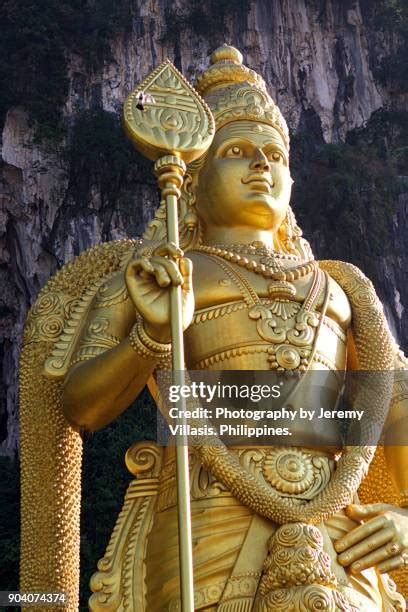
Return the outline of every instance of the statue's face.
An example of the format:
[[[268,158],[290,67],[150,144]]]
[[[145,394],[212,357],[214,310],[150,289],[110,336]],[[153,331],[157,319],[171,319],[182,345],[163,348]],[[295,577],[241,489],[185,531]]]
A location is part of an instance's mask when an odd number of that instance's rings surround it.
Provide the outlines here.
[[[206,225],[234,227],[238,226],[266,230],[277,230],[285,217],[289,203],[292,183],[288,165],[288,154],[281,136],[278,131],[267,125],[262,125],[249,121],[238,121],[226,125],[217,132],[208,153],[207,159],[199,174],[197,190],[197,208],[199,215]]]

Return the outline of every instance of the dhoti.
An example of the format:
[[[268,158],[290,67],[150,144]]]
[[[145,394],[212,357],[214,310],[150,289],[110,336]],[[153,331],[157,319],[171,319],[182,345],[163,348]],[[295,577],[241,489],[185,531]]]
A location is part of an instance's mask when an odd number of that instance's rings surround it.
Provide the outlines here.
[[[282,527],[256,515],[237,500],[208,474],[192,457],[191,482],[195,609],[221,612],[278,611],[346,610],[368,612],[400,610],[401,598],[395,594],[387,576],[380,576],[374,568],[354,576],[338,564],[333,542],[357,525],[341,511],[322,524],[313,527],[296,523]],[[167,449],[156,515],[148,540],[146,558],[147,611],[152,612],[172,612],[180,609],[179,588],[178,531],[175,492],[174,462],[171,451]],[[264,466],[269,450],[265,449],[242,449],[240,459],[254,473],[267,475]],[[306,453],[317,467],[314,480],[328,480],[335,464],[326,454],[287,449],[287,453]],[[293,503],[302,503],[298,494]],[[279,488],[279,482],[275,480],[275,488]]]

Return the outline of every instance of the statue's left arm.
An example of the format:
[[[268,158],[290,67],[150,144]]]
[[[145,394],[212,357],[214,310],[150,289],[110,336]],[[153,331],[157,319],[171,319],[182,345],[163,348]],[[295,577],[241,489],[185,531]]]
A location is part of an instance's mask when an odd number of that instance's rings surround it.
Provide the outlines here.
[[[407,360],[399,354],[396,358],[393,392],[390,409],[384,429],[384,452],[387,468],[401,501],[400,507],[384,503],[362,504],[352,504],[346,508],[347,515],[355,521],[363,523],[335,542],[335,547],[339,555],[338,560],[342,565],[350,567],[351,571],[357,573],[369,567],[376,566],[381,573],[395,570],[407,565],[408,559],[408,446],[407,442],[408,422],[408,389]],[[353,347],[351,346],[351,362],[354,356]]]

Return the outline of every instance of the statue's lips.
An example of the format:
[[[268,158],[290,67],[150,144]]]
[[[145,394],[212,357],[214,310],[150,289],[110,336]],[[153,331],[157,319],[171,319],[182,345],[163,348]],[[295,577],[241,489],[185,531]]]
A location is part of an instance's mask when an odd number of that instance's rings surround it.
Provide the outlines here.
[[[241,179],[241,183],[250,185],[251,190],[258,191],[269,194],[271,193],[273,185],[272,181],[263,175],[251,175],[245,179]]]

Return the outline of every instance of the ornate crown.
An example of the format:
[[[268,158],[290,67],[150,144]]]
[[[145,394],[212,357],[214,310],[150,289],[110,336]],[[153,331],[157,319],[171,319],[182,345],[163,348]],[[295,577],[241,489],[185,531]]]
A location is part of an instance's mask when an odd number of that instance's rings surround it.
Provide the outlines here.
[[[224,44],[213,52],[210,59],[211,65],[197,80],[194,87],[205,100],[213,113],[217,129],[230,122],[245,119],[256,121],[270,125],[279,131],[288,149],[289,147],[289,134],[286,122],[277,106],[267,92],[265,83],[262,77],[242,64],[243,58],[241,53],[235,48]]]

